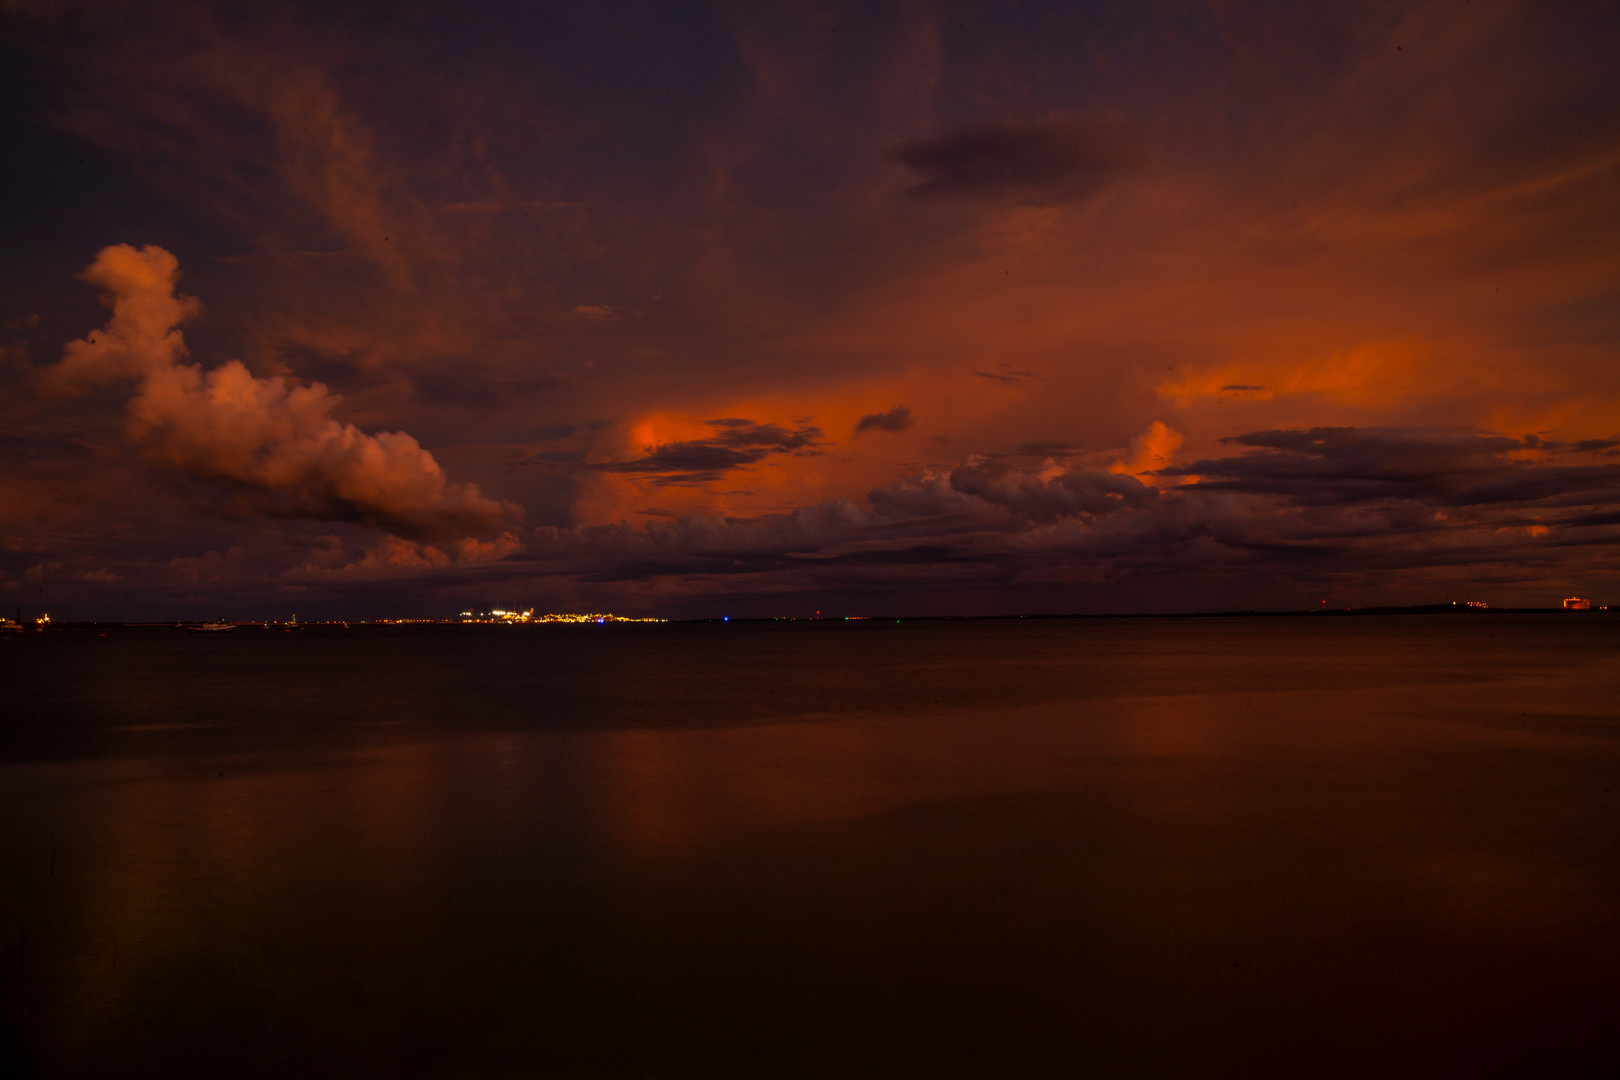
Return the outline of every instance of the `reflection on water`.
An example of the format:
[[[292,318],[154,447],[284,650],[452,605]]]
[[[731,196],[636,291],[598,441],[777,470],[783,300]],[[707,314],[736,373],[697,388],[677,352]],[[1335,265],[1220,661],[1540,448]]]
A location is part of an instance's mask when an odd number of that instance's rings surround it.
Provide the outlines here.
[[[306,633],[208,638],[135,631],[6,642],[0,672],[17,693],[0,744],[4,1046],[7,1075],[518,1076],[1609,1076],[1620,1061],[1620,790],[1616,712],[1620,621],[1591,617],[1165,620]]]

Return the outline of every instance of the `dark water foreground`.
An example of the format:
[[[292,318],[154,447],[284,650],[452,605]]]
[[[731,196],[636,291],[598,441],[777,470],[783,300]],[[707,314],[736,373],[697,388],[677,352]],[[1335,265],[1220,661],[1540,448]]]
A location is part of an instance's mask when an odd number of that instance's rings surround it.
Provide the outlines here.
[[[67,632],[0,642],[0,1074],[55,1077],[1122,1077],[1617,1076],[1620,1063],[1620,620],[1596,613],[1540,616],[325,630],[204,636],[162,631]]]

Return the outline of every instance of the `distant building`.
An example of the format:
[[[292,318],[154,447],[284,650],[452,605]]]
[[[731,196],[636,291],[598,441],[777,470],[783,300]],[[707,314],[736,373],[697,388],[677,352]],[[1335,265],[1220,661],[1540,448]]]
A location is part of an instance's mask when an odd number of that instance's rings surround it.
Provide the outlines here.
[[[1566,610],[1590,610],[1591,604],[1589,600],[1578,598],[1566,598],[1563,602],[1563,608]]]

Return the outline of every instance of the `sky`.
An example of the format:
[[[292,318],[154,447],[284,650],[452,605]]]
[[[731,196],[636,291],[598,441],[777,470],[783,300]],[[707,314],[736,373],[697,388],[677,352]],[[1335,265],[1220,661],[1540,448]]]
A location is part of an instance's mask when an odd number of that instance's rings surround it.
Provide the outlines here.
[[[1614,3],[1296,3],[270,4],[4,2],[0,43],[5,196],[0,207],[0,608],[67,619],[426,617],[491,606],[674,617],[1176,612],[1449,602],[1548,607],[1571,595],[1620,604],[1620,15]]]

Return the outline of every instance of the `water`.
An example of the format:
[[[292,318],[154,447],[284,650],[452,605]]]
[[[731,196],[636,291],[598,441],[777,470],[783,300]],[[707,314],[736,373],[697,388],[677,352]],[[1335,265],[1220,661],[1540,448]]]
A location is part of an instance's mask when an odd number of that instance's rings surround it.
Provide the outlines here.
[[[72,631],[0,642],[5,708],[0,744],[0,1073],[27,1076],[503,1077],[1610,1076],[1620,1064],[1620,619],[1593,615],[336,629],[203,636],[156,630]]]

